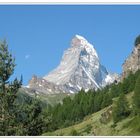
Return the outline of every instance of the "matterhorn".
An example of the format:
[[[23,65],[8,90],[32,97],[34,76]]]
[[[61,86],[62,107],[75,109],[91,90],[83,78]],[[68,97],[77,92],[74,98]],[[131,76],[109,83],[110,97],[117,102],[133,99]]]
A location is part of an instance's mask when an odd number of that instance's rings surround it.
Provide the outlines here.
[[[100,62],[99,57],[93,45],[88,42],[85,38],[79,35],[75,35],[71,42],[70,47],[65,51],[59,66],[48,74],[43,77],[39,78],[37,76],[33,76],[29,83],[27,87],[46,94],[61,93],[76,93],[82,89],[86,90],[87,92],[90,88],[95,90],[100,89],[104,87],[109,84],[113,83],[119,77],[118,74],[114,73],[109,73],[106,69]]]

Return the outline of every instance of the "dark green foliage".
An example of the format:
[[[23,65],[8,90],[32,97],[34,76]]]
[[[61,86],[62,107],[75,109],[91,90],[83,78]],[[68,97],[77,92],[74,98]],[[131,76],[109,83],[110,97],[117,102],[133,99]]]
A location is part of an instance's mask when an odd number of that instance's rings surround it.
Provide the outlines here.
[[[137,79],[134,91],[134,95],[133,99],[134,109],[135,113],[140,115],[140,74]]]
[[[136,37],[135,41],[134,45],[135,44],[136,47],[139,43],[140,45],[140,35]]]
[[[124,94],[122,94],[124,93],[120,94],[119,98],[116,103],[114,107],[113,108],[113,119],[114,123],[116,123],[121,120],[125,118],[129,115],[130,111],[129,110],[128,103]]]
[[[25,110],[22,109],[22,113],[25,113],[26,117],[26,119],[25,121],[24,119],[21,120],[22,122],[23,128],[25,128],[24,132],[26,136],[27,135],[33,136],[38,135],[40,135],[42,132],[43,121],[42,117],[40,113],[41,113],[42,109],[39,102],[35,100],[31,100],[31,102],[28,106],[27,104]],[[24,120],[23,122],[22,120],[23,120]]]
[[[129,81],[128,80],[129,85],[128,92],[130,92],[134,91],[136,81],[137,77],[135,75],[137,74],[134,74],[131,72],[128,77]]]
[[[111,125],[111,128],[115,128],[117,125],[118,124],[114,123]]]
[[[134,90],[137,77],[134,76],[137,74],[133,74],[131,71],[127,78],[125,78],[122,84],[122,93],[126,94],[133,91]]]
[[[121,82],[117,84],[115,84],[115,83],[110,86],[109,93],[111,94],[112,98],[119,96],[122,91],[122,83]]]
[[[77,131],[74,129],[72,129],[70,133],[70,136],[78,136],[79,135]]]
[[[103,101],[101,105],[101,108],[107,107],[108,105],[112,104],[112,95],[108,93],[106,93],[103,97]]]
[[[91,129],[92,129],[92,125],[90,124],[89,123],[86,127],[85,132],[90,133]]]
[[[100,110],[101,109],[101,105],[103,101],[103,95],[104,94],[100,93],[100,91],[96,93],[94,99],[95,97],[94,102],[94,112],[96,112]]]
[[[37,136],[42,134],[42,133],[47,131],[50,130],[49,126],[48,126],[52,119],[50,115],[49,117],[48,110],[49,107],[50,109],[50,106],[48,106],[41,101],[34,97],[35,98],[28,96],[28,94],[27,94],[20,92],[22,93],[18,93],[18,96],[16,101],[18,105],[19,110],[20,110],[18,114],[17,113],[17,118],[19,126],[21,126],[20,131],[20,133],[15,134],[18,135]]]
[[[8,48],[8,46],[5,40],[2,42],[0,42],[0,77],[1,87],[2,85],[4,89],[4,84],[6,84],[8,79],[9,79],[12,74],[13,74],[15,66],[15,62],[14,58],[13,58],[11,53],[9,53]]]
[[[15,66],[14,58],[12,56],[9,52],[8,50],[8,46],[6,42],[7,41],[2,41],[4,42],[0,42],[0,135],[14,135],[18,129],[19,126],[16,123],[16,114],[18,113],[17,106],[15,102],[17,96],[17,92],[18,90],[21,86],[22,80],[18,81],[17,78],[12,82],[10,82],[8,81],[11,75],[13,74]]]
[[[88,92],[84,92],[82,89],[78,94],[75,94],[75,96],[72,100],[70,97],[67,97],[63,100],[63,104],[59,104],[54,107],[51,108],[50,114],[52,114],[52,119],[51,130],[53,130],[65,127],[73,124],[82,120],[85,116],[90,114],[94,112],[96,112],[105,107],[111,104],[112,103],[112,99],[113,97],[111,92],[109,92],[110,87],[106,88],[105,88],[102,90],[95,91],[89,90]],[[108,95],[108,99],[107,97]]]
[[[124,81],[122,85],[122,93],[127,94],[129,89],[128,86],[129,88],[129,84],[128,79],[124,79]]]

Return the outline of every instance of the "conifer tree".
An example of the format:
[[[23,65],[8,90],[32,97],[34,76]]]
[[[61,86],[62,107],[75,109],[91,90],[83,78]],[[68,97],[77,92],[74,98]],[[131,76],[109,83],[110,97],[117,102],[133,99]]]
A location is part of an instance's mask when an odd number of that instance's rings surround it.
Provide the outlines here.
[[[113,119],[114,123],[117,123],[118,121],[123,119],[129,115],[129,110],[128,103],[124,94],[122,94],[124,93],[120,94],[119,98],[113,108]]]
[[[26,134],[25,132],[25,135],[34,136],[41,135],[43,130],[41,129],[43,128],[45,124],[44,125],[45,120],[44,122],[41,114],[42,110],[42,109],[40,105],[39,101],[34,99],[35,100],[32,100],[30,105],[28,106],[28,110],[26,107],[27,115],[28,115],[27,119],[25,123],[23,122]]]
[[[140,115],[140,75],[139,75],[136,81],[136,85],[135,86],[133,100],[135,113]]]
[[[5,40],[1,42],[0,43],[0,135],[14,135],[14,134],[18,128],[17,127],[15,120],[16,116],[16,114],[15,112],[19,110],[16,110],[16,106],[15,101],[17,96],[17,92],[18,90],[21,86],[22,80],[18,81],[17,78],[12,82],[9,82],[9,79],[12,74],[13,74],[15,66],[15,60],[12,56],[12,55],[8,50],[8,46]]]

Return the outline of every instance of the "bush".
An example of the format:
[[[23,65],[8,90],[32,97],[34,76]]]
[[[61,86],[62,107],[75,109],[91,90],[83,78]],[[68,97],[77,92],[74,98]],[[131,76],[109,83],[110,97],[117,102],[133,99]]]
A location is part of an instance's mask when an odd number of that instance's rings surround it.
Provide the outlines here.
[[[111,128],[115,128],[117,126],[116,123],[113,123],[111,126]]]
[[[89,123],[86,127],[85,132],[90,133],[91,129],[92,129],[92,125],[90,124]]]
[[[74,129],[72,129],[70,133],[70,136],[78,136],[79,135],[77,131]]]

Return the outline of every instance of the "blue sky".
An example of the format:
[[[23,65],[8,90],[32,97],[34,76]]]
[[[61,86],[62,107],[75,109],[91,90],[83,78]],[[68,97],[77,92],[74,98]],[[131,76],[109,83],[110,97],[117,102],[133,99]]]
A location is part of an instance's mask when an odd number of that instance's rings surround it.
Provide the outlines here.
[[[23,5],[15,5],[8,6],[0,5],[0,39],[6,38],[9,45],[9,49],[15,57],[17,66],[16,65],[15,71],[13,77],[17,76],[19,78],[21,74],[23,75],[24,85],[26,85],[31,78],[34,73],[40,77],[45,75],[56,67],[59,63],[64,52],[70,45],[71,40],[75,34],[83,35],[89,42],[93,44],[100,58],[101,62],[110,72],[114,72],[121,73],[122,69],[122,64],[127,56],[131,53],[136,36],[140,34],[140,5],[122,5],[72,5],[35,5],[31,6]]]

